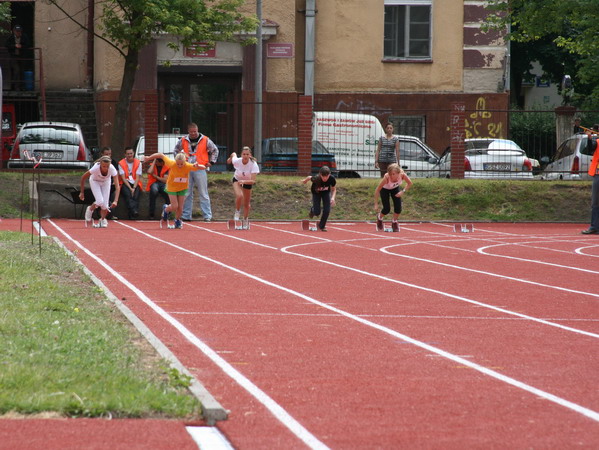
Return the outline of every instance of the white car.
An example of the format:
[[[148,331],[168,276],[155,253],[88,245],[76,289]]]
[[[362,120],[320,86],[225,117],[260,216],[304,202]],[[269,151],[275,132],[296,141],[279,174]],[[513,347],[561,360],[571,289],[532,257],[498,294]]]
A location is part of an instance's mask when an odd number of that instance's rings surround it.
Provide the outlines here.
[[[589,135],[581,133],[572,136],[565,140],[557,149],[550,163],[544,169],[542,176],[545,179],[582,180],[591,180],[592,178],[588,173],[588,169],[594,152],[597,147],[597,140],[599,136],[595,135],[587,136]]]
[[[466,147],[464,161],[465,178],[496,179],[533,179],[533,161],[527,157],[526,152],[513,141],[504,139],[482,138],[465,139]],[[451,173],[451,152],[447,149],[439,163],[439,176],[449,178]]]

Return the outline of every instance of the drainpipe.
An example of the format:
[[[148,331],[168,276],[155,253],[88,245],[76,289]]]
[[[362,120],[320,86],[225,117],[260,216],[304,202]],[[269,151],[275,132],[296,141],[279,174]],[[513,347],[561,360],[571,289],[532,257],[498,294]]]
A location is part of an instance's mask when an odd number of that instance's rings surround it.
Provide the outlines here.
[[[262,38],[262,0],[257,0],[256,5],[256,13],[258,21],[258,26],[256,32],[255,67],[255,109],[254,132],[254,157],[261,162],[262,144],[262,68],[262,55],[263,51]]]
[[[306,9],[305,52],[305,78],[304,95],[313,97],[314,91],[314,82],[315,38],[315,28],[316,0],[306,0]]]
[[[94,0],[88,0],[87,42],[87,59],[86,76],[87,80],[88,88],[93,89],[94,60],[94,25],[95,7]]]

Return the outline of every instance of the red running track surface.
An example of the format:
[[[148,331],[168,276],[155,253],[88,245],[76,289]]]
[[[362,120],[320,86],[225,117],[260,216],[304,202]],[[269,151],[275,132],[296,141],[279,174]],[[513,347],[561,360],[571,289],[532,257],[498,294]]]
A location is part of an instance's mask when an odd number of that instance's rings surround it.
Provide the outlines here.
[[[227,231],[226,223],[186,224],[182,230],[160,230],[157,222],[111,222],[108,229],[85,229],[82,221],[44,220],[44,231],[58,238],[157,335],[230,413],[229,419],[216,425],[235,448],[296,448],[487,447],[548,447],[595,446],[599,439],[599,237],[580,235],[581,224],[476,224],[474,233],[453,233],[453,224],[402,224],[400,233],[376,233],[373,223],[329,224],[329,233],[302,231],[299,223],[252,223],[251,231]]]

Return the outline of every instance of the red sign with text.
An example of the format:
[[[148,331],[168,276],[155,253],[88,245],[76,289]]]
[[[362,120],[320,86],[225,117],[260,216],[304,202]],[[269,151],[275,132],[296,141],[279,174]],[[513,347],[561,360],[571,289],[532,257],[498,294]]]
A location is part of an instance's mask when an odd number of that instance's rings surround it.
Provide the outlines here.
[[[293,44],[277,43],[267,43],[267,58],[293,58]]]
[[[190,46],[185,48],[185,56],[195,58],[211,58],[216,57],[216,50],[214,46],[207,43],[201,42],[196,42]]]

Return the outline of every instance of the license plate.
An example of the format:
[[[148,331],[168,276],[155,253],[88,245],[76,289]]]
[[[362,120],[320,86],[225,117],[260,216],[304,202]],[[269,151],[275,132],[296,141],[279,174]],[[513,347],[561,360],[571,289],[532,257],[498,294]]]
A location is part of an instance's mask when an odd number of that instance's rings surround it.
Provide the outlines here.
[[[491,171],[510,171],[512,166],[508,163],[486,163],[483,165],[484,169],[484,170]]]
[[[34,154],[36,158],[49,159],[61,159],[62,157],[62,152],[43,152],[39,151],[41,152],[34,152]]]

